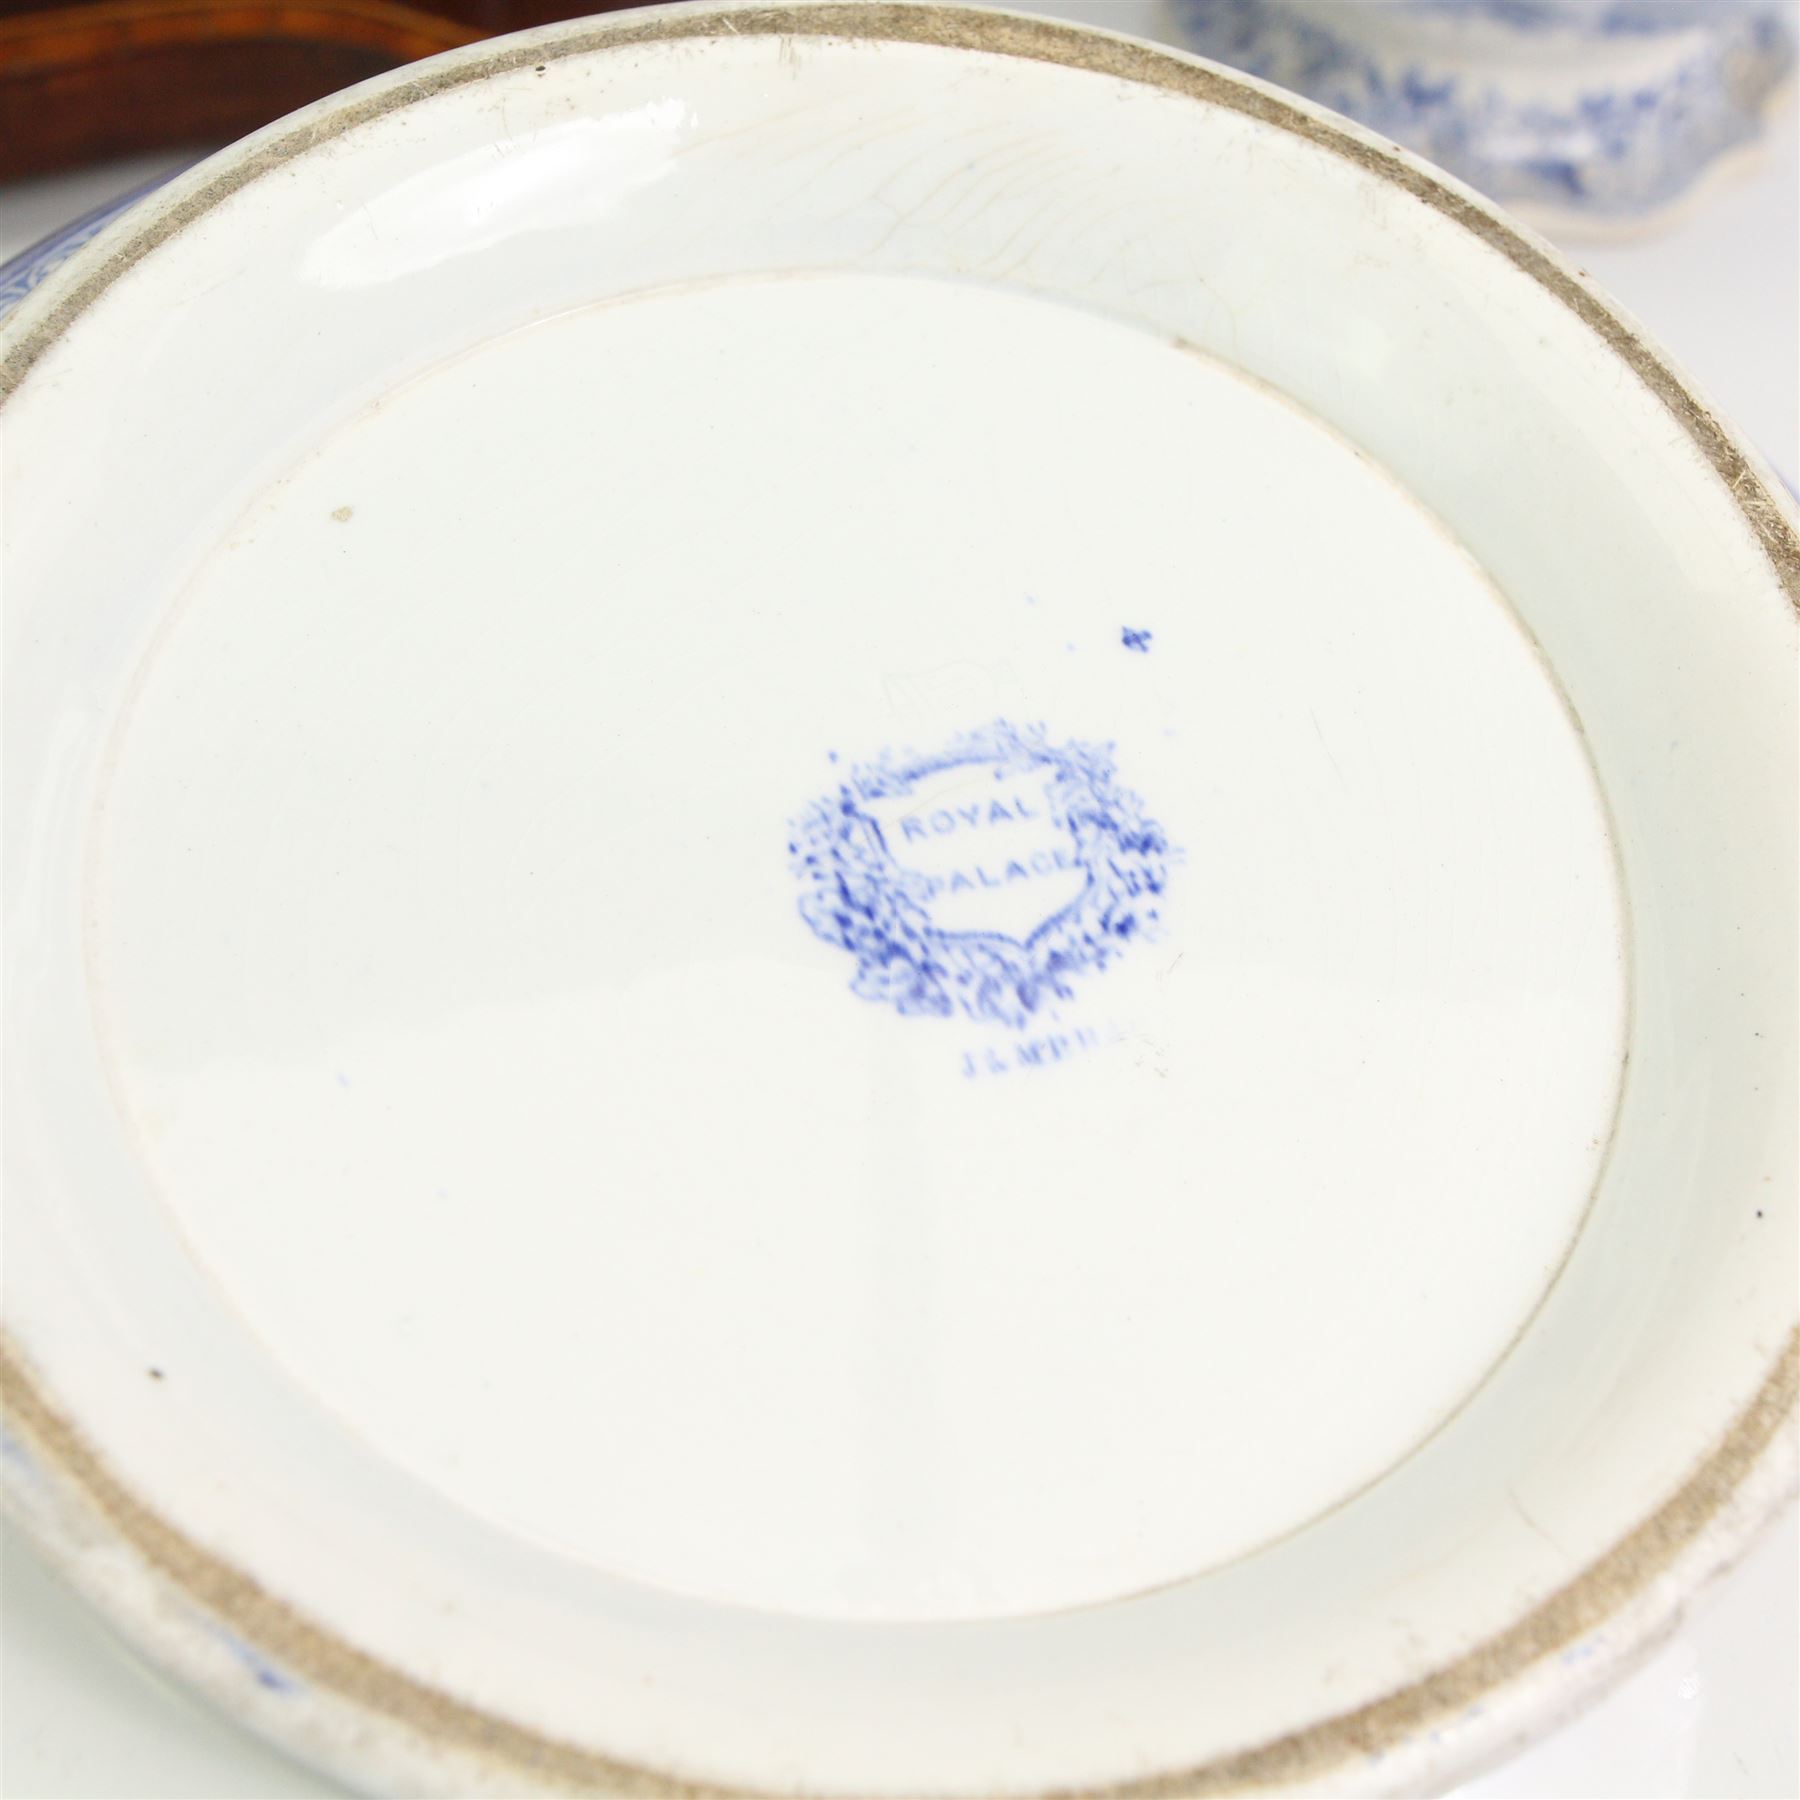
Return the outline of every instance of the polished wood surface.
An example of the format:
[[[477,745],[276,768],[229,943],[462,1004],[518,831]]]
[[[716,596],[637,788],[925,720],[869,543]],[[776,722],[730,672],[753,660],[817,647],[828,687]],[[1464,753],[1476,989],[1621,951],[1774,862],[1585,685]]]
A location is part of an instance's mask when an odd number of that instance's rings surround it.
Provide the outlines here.
[[[106,0],[27,11],[15,0],[0,0],[0,181],[41,174],[121,155],[215,144],[234,139],[314,99],[394,66],[491,35],[563,17],[613,9],[614,0],[433,0],[428,8],[378,0]]]

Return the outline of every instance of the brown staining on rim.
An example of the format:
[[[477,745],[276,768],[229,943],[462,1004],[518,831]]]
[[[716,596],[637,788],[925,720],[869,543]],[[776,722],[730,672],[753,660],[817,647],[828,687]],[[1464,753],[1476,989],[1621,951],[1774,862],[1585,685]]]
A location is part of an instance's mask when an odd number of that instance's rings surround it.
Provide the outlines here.
[[[296,1675],[439,1744],[447,1744],[544,1788],[606,1794],[622,1800],[755,1800],[751,1791],[689,1783],[541,1736],[414,1680],[319,1627],[140,1504],[75,1429],[50,1406],[15,1351],[0,1338],[0,1405],[39,1463],[66,1482],[86,1509],[125,1540],[152,1568]],[[1353,1758],[1392,1746],[1465,1709],[1490,1690],[1603,1623],[1699,1537],[1792,1414],[1800,1387],[1800,1335],[1792,1333],[1757,1396],[1678,1494],[1574,1580],[1499,1636],[1420,1683],[1296,1733],[1201,1767],[1102,1788],[1062,1791],[1054,1800],[1201,1800],[1205,1796],[1302,1784]]]
[[[1245,115],[1302,138],[1408,192],[1486,242],[1572,310],[1659,398],[1730,491],[1791,601],[1800,608],[1800,537],[1729,433],[1611,310],[1543,248],[1426,169],[1301,105],[1173,53],[1042,19],[1013,18],[889,0],[834,3],[581,24],[500,48],[476,47],[297,124],[271,126],[226,166],[171,203],[148,202],[149,214],[27,327],[13,330],[0,366],[2,404],[59,336],[132,265],[241,188],[328,140],[421,99],[552,60],[638,45],[736,35],[920,43],[1070,67],[1181,95]],[[155,1571],[306,1681],[432,1742],[451,1746],[540,1788],[600,1792],[627,1800],[740,1800],[737,1791],[692,1784],[544,1737],[414,1680],[315,1624],[141,1504],[49,1402],[9,1341],[0,1335],[0,1397],[10,1425],[69,1500],[112,1529]],[[1605,1622],[1702,1535],[1793,1413],[1800,1390],[1800,1328],[1790,1335],[1755,1398],[1675,1497],[1571,1582],[1502,1634],[1424,1680],[1365,1706],[1198,1769],[1057,1797],[1061,1800],[1177,1800],[1308,1782],[1353,1757],[1398,1745]]]

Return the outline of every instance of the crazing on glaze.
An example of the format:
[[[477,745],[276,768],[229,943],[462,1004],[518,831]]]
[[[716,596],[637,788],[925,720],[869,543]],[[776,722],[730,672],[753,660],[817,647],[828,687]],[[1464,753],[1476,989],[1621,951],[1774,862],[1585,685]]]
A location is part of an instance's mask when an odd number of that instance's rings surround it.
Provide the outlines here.
[[[1023,728],[999,720],[932,753],[892,752],[850,768],[838,785],[793,821],[789,845],[792,868],[802,887],[799,912],[818,937],[855,957],[853,992],[911,1015],[963,1016],[1024,1032],[1052,1001],[1071,998],[1076,980],[1103,970],[1138,940],[1158,935],[1162,899],[1176,853],[1138,796],[1118,783],[1110,745],[1052,741],[1042,724]]]

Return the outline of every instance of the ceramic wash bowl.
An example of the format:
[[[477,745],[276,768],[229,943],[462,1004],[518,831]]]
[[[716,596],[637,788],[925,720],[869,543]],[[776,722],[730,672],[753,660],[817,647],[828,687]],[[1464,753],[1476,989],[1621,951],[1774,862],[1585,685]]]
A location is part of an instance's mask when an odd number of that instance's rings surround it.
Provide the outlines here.
[[[1307,103],[1175,53],[1045,21],[922,5],[660,8],[483,44],[329,99],[177,177],[31,289],[4,326],[6,730],[5,1488],[45,1550],[139,1647],[297,1754],[370,1792],[968,1796],[1432,1792],[1560,1720],[1653,1641],[1795,1483],[1795,508],[1699,397],[1566,264],[1461,187]]]

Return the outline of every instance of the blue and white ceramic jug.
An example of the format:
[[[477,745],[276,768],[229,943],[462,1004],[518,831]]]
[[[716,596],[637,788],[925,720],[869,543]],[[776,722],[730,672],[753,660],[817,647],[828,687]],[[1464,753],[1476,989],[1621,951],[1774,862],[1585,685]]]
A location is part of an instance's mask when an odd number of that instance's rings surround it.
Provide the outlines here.
[[[1796,8],[1782,0],[1170,0],[1180,33],[1191,49],[1305,94],[1418,151],[1496,199],[1563,224],[1575,220],[1625,223],[1649,219],[1679,200],[1720,159],[1758,139],[1765,113],[1794,66]]]

